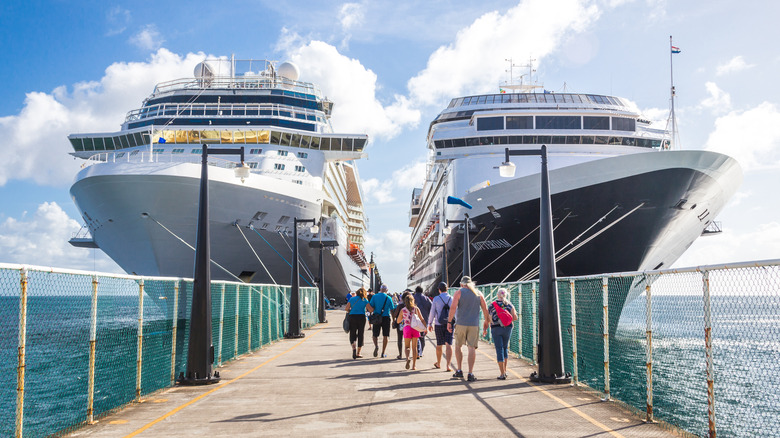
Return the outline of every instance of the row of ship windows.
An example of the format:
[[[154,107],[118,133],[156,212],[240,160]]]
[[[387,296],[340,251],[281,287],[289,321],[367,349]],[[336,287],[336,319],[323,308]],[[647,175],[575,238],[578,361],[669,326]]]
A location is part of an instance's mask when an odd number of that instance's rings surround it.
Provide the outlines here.
[[[165,116],[180,117],[241,117],[262,116],[285,117],[324,123],[325,119],[321,116],[299,112],[268,108],[264,109],[262,106],[249,104],[245,105],[199,105],[189,104],[185,105],[169,104],[161,104],[147,107],[128,113],[125,121],[131,121]]]
[[[621,117],[594,116],[496,116],[494,117],[481,117],[477,119],[477,131],[512,129],[553,129],[557,130],[564,129],[607,130],[636,131],[636,119]]]
[[[612,136],[531,136],[527,135],[525,136],[488,136],[439,140],[434,141],[434,145],[437,149],[457,147],[492,145],[535,144],[585,144],[618,145],[643,147],[652,148],[658,148],[662,146],[662,140],[658,139],[652,139],[628,137]],[[668,140],[663,140],[665,144]]]
[[[249,152],[250,155],[258,155],[262,154],[263,149],[256,148],[252,148]],[[175,148],[171,150],[171,154],[180,154],[185,153],[185,148]],[[308,158],[308,153],[304,152],[298,152],[296,157],[303,159]],[[190,154],[202,154],[202,149],[198,148],[194,148],[190,150]],[[279,156],[288,156],[289,152],[285,150],[277,150],[276,153]],[[165,153],[165,151],[162,147],[153,149],[153,153],[160,154]],[[119,153],[115,156],[120,159],[125,153]],[[137,151],[133,151],[133,155],[137,154]]]
[[[148,132],[130,134],[108,137],[85,137],[69,138],[75,151],[97,151],[114,150],[144,145],[152,143],[193,144],[201,143],[212,144],[270,144],[328,151],[353,151],[360,152],[365,148],[367,138],[332,138],[265,130],[226,130],[222,131],[210,130],[162,130],[155,131],[151,138]]]
[[[453,99],[449,104],[448,108],[470,105],[502,103],[584,103],[607,104],[622,106],[620,99],[614,97],[598,95],[587,95],[563,93],[503,93],[499,94],[466,97]]]

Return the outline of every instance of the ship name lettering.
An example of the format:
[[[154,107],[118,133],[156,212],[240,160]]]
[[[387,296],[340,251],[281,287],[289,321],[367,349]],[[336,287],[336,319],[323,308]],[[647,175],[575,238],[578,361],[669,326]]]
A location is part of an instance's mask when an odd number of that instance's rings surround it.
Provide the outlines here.
[[[479,242],[473,242],[472,245],[476,250],[495,249],[510,248],[511,246],[506,239],[500,239],[496,240],[492,240]]]

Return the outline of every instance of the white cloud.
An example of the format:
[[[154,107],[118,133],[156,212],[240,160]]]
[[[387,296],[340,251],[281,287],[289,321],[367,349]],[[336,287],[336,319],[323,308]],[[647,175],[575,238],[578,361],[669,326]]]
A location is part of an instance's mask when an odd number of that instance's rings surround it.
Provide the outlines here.
[[[346,31],[348,31],[364,20],[364,5],[357,3],[344,3],[340,9],[339,18],[342,28]]]
[[[716,73],[719,76],[738,72],[754,67],[754,64],[747,64],[744,59],[741,55],[736,56],[724,64],[717,66]]]
[[[697,239],[693,244],[673,266],[677,267],[685,267],[718,264],[751,260],[760,260],[775,259],[780,257],[780,222],[770,222],[760,225],[755,229],[742,232],[736,232],[726,229],[720,235]]]
[[[715,120],[715,129],[709,136],[705,145],[706,149],[726,154],[735,158],[746,171],[767,168],[773,169],[780,168],[780,131],[776,130],[780,123],[780,112],[775,104],[766,102],[746,111],[733,111]]]
[[[195,64],[204,58],[203,54],[189,54],[183,57],[160,48],[147,62],[133,63],[115,63],[107,67],[101,80],[74,84],[70,93],[65,86],[58,87],[50,93],[35,91],[27,94],[23,107],[19,114],[0,118],[0,137],[7,140],[4,156],[0,164],[0,187],[10,179],[33,179],[37,184],[60,185],[71,182],[80,164],[67,155],[72,149],[67,139],[67,134],[83,132],[117,132],[128,110],[140,107],[142,101],[153,89],[156,83],[174,78],[191,77]]]
[[[701,101],[700,106],[702,108],[711,110],[714,114],[719,114],[727,112],[731,107],[731,101],[729,93],[726,92],[721,89],[713,82],[706,82],[705,85],[709,96]]]
[[[164,40],[154,24],[147,24],[140,31],[129,39],[130,43],[144,50],[156,50],[162,47]]]
[[[0,254],[4,254],[2,262],[75,269],[122,273],[121,269],[101,251],[73,247],[67,242],[80,228],[79,222],[69,217],[56,203],[45,203],[39,205],[34,214],[28,218],[24,213],[20,219],[8,218],[0,224]]]
[[[416,161],[401,168],[394,171],[389,179],[381,181],[375,178],[362,181],[362,192],[366,197],[371,198],[380,204],[386,204],[397,200],[393,193],[398,189],[404,189],[408,192],[404,195],[410,195],[413,188],[422,186],[423,180],[425,176],[426,161]]]
[[[325,94],[335,102],[332,120],[335,130],[339,132],[360,133],[387,138],[395,137],[404,127],[416,126],[422,116],[418,110],[410,108],[409,101],[402,96],[395,96],[392,103],[385,105],[377,99],[377,75],[362,65],[358,60],[349,58],[343,55],[333,46],[321,41],[313,41],[303,44],[300,36],[293,34],[285,34],[279,43],[279,48],[287,51],[289,59],[301,67],[301,80],[318,84]]]
[[[126,30],[131,18],[131,14],[129,10],[124,9],[119,6],[116,6],[110,9],[106,15],[106,24],[109,29],[105,35],[110,36],[121,34]]]
[[[410,232],[396,229],[390,229],[378,234],[370,234],[366,236],[366,247],[370,253],[373,250],[379,271],[384,283],[386,283],[392,292],[399,292],[406,288],[406,281],[408,269],[408,259],[410,240]]]
[[[449,45],[438,48],[429,58],[426,68],[408,82],[411,100],[416,107],[432,105],[439,106],[453,96],[495,90],[499,82],[504,79],[505,58],[512,57],[521,60],[533,55],[538,61],[553,52],[565,36],[572,32],[580,32],[599,16],[599,11],[595,5],[586,6],[586,2],[574,0],[526,0],[503,14],[492,12],[485,14],[457,34],[455,41]]]

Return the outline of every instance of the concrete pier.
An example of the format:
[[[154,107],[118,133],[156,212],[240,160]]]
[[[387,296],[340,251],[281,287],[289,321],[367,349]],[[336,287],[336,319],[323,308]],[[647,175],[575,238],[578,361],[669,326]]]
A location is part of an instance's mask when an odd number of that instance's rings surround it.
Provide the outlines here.
[[[68,435],[76,437],[138,437],[206,436],[210,437],[263,436],[428,436],[467,437],[471,436],[576,437],[658,437],[677,436],[622,409],[615,403],[600,401],[597,395],[568,385],[558,386],[532,384],[526,379],[534,369],[518,359],[509,359],[509,379],[499,382],[494,347],[486,342],[479,345],[475,369],[476,383],[452,378],[452,373],[432,367],[435,360],[435,342],[427,342],[424,355],[417,363],[417,371],[405,370],[405,361],[397,360],[396,333],[392,330],[386,358],[374,358],[371,334],[367,331],[361,359],[353,360],[347,336],[341,328],[342,311],[332,311],[328,313],[329,324],[320,324],[306,331],[303,339],[283,340],[231,362],[219,369],[223,381],[215,386],[176,387],[161,391]]]

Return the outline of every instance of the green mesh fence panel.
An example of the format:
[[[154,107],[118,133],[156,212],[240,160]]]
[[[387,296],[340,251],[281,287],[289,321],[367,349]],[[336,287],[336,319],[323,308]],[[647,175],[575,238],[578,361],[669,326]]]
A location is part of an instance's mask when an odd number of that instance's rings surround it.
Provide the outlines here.
[[[251,317],[250,331],[251,341],[249,348],[253,351],[261,347],[263,343],[262,338],[262,296],[258,287],[253,286],[249,286],[247,291],[251,305],[250,313]]]
[[[644,411],[646,407],[646,368],[645,363],[646,341],[646,315],[645,311],[646,303],[644,292],[644,283],[639,278],[634,288],[635,277],[617,277],[608,279],[609,333],[610,389],[611,397],[620,400],[633,407],[638,411]]]
[[[21,272],[17,269],[0,269],[0,389],[0,406],[4,407],[0,412],[0,436],[11,436],[15,433],[16,411],[16,399],[18,356],[19,318],[21,285]]]
[[[238,288],[239,306],[239,317],[237,322],[238,326],[238,342],[237,349],[239,355],[247,353],[250,349],[249,344],[251,340],[249,335],[250,331],[249,322],[250,324],[250,316],[249,293],[248,287],[242,285],[236,287]]]
[[[594,279],[576,280],[575,285],[575,302],[577,317],[576,321],[577,325],[578,365],[579,381],[599,391],[604,391],[603,309],[603,292],[602,279]]]
[[[522,335],[523,343],[520,355],[535,364],[534,349],[534,345],[536,341],[535,336],[535,326],[534,315],[532,305],[535,301],[533,295],[534,283],[524,283],[520,285],[522,292]]]
[[[571,304],[571,290],[569,280],[560,280],[556,282],[558,295],[559,313],[560,319],[559,319],[561,330],[561,341],[563,353],[564,364],[564,372],[572,374],[573,370],[572,339],[571,317],[572,313]]]
[[[514,321],[510,340],[509,347],[509,351],[519,355],[520,350],[520,337],[522,333],[522,328],[521,321]],[[519,291],[520,287],[516,284],[507,284],[503,286],[510,292],[510,301],[518,314],[518,319],[519,319],[522,311],[521,304],[521,297]]]
[[[236,288],[232,285],[224,285],[224,291],[223,296],[224,308],[222,309],[221,320],[217,319],[217,324],[222,326],[222,334],[219,344],[215,344],[215,348],[220,345],[221,362],[228,361],[234,357],[235,344],[236,312],[238,303],[236,299]],[[221,287],[218,293],[222,293]]]
[[[84,377],[88,371],[92,284],[92,276],[78,276],[70,274],[54,274],[30,270],[28,276],[27,340],[26,353],[24,432],[25,436],[45,436],[68,428],[85,420],[87,404],[87,381]],[[56,418],[52,418],[51,412],[57,412]]]
[[[144,284],[143,341],[141,396],[170,385],[171,364],[170,360],[171,356],[174,298],[174,290],[176,282],[168,280],[145,280]]]
[[[180,282],[179,299],[177,327],[177,336],[176,377],[178,378],[182,373],[186,373],[186,369],[189,341],[190,321],[192,304],[193,282],[190,280],[184,280]],[[219,339],[213,339],[212,342],[217,342]],[[212,301],[212,311],[213,309],[213,299]]]

